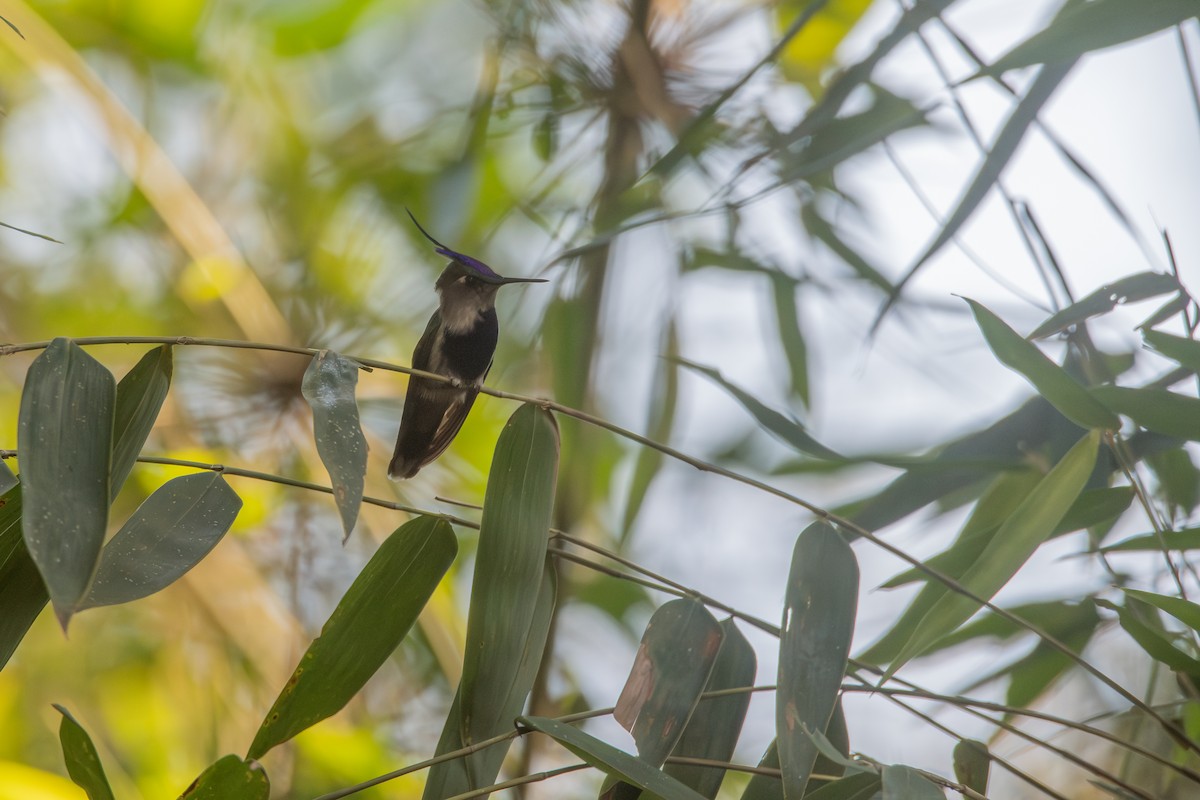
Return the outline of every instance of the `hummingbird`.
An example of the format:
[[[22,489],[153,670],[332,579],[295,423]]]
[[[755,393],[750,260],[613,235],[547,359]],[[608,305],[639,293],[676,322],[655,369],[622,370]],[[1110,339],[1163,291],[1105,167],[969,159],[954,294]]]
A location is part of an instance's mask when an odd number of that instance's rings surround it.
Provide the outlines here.
[[[544,278],[505,278],[479,260],[448,248],[429,234],[409,211],[409,216],[423,236],[435,245],[435,252],[451,259],[435,283],[440,302],[416,346],[411,361],[413,368],[446,376],[451,381],[441,382],[415,376],[410,378],[395,450],[388,471],[389,479],[398,480],[414,477],[420,469],[440,456],[456,436],[476,399],[479,389],[491,367],[499,331],[495,303],[498,289],[505,284],[545,282]]]

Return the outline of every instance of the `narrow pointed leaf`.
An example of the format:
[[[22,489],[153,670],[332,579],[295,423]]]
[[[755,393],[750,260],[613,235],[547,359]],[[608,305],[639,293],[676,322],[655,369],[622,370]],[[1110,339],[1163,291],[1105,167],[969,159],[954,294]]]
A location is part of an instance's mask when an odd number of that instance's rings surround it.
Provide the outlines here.
[[[439,754],[485,740],[510,729],[532,687],[544,642],[552,608],[552,589],[547,602],[544,573],[558,465],[559,437],[553,416],[533,404],[525,404],[510,417],[497,443],[485,496],[468,617],[463,673],[456,697],[457,703],[446,721],[438,748]],[[492,784],[506,748],[490,748],[488,757],[466,761],[467,775],[459,765],[432,770],[423,796],[431,800]],[[466,778],[466,787],[454,782]]]
[[[724,378],[718,370],[696,364],[680,358],[678,363],[707,377],[731,394],[754,418],[760,426],[784,443],[805,454],[818,458],[832,460],[843,460],[841,456],[818,442],[806,432],[801,424],[770,408],[751,395]]]
[[[116,389],[110,498],[115,498],[124,484],[146,442],[168,393],[173,372],[173,351],[170,345],[163,345],[148,352],[119,382]]]
[[[1087,53],[1138,39],[1181,23],[1198,14],[1195,0],[1092,0],[1067,7],[1044,29],[1023,42],[979,74],[998,75],[1010,69],[1080,57]]]
[[[965,739],[958,742],[953,751],[953,767],[957,782],[971,789],[980,794],[986,794],[989,776],[991,759],[986,744],[977,740]]]
[[[809,798],[823,787],[833,782],[848,772],[852,773],[862,771],[864,764],[854,762],[849,757],[850,748],[848,730],[842,702],[840,697],[836,703],[829,723],[823,735],[814,735],[814,740],[818,747],[819,752],[813,768],[814,777],[810,778],[804,797]],[[817,776],[833,776],[833,779],[818,778]]]
[[[824,521],[811,524],[797,539],[787,585],[780,646],[776,714],[776,732],[784,795],[787,799],[803,797],[818,751],[810,732],[825,732],[837,701],[854,627],[857,602],[859,573],[855,554],[838,532]]]
[[[207,768],[180,797],[180,800],[268,800],[270,793],[270,786],[266,773],[256,761],[242,759],[235,755],[226,755]]]
[[[110,469],[114,421],[115,381],[107,369],[71,341],[59,337],[29,367],[21,400],[18,434],[23,501],[22,531],[30,554],[42,574],[61,625],[65,627],[81,598],[85,595],[96,566],[105,535],[110,493]]]
[[[775,309],[779,341],[784,353],[790,378],[789,383],[792,395],[798,398],[806,408],[810,405],[808,370],[808,351],[797,310],[796,293],[796,285],[794,280],[772,272],[772,296]]]
[[[67,770],[73,782],[85,791],[89,800],[115,800],[106,777],[97,751],[89,735],[62,705],[53,705],[62,715],[59,731],[59,737]]]
[[[48,595],[40,573],[28,553],[21,531],[21,492],[19,487],[15,487],[0,497],[0,670],[4,667],[20,642],[48,600]]]
[[[1162,355],[1178,362],[1183,366],[1195,373],[1200,374],[1200,341],[1176,336],[1152,330],[1144,330],[1143,335],[1145,342]]]
[[[517,721],[521,726],[535,730],[549,736],[583,760],[614,778],[633,785],[664,800],[703,800],[702,796],[639,758],[624,752],[569,725],[552,719],[539,717],[520,717]]]
[[[421,516],[399,528],[381,545],[341,599],[318,638],[312,642],[262,724],[250,748],[247,757],[256,758],[305,729],[342,709],[400,644],[455,557],[458,545],[447,521]]]
[[[1052,335],[1094,317],[1111,311],[1119,305],[1143,300],[1166,293],[1178,291],[1180,287],[1177,279],[1172,274],[1149,272],[1144,272],[1126,277],[1101,287],[1084,298],[1057,312],[1031,332],[1028,338],[1037,339]]]
[[[1152,328],[1173,317],[1184,313],[1193,300],[1184,290],[1177,295],[1170,299],[1136,327],[1142,329]]]
[[[719,697],[701,698],[670,755],[729,762],[732,758],[750,700],[749,692]],[[730,618],[720,623],[723,634],[720,648],[704,691],[711,692],[753,685],[757,665],[755,651]],[[671,763],[663,770],[669,775],[707,798],[715,798],[725,774],[721,769]]]
[[[902,765],[885,765],[882,770],[882,800],[945,800],[945,794],[942,789],[911,767]]]
[[[1166,531],[1161,534],[1149,533],[1131,537],[1111,545],[1101,547],[1100,551],[1105,553],[1118,552],[1132,552],[1145,551],[1160,552],[1165,544],[1166,549],[1183,551],[1196,549],[1200,549],[1200,528],[1185,528],[1177,531]]]
[[[1188,675],[1200,680],[1200,661],[1177,647],[1160,631],[1143,622],[1131,609],[1130,604],[1137,600],[1127,600],[1126,606],[1122,607],[1103,599],[1096,599],[1097,605],[1116,612],[1121,626],[1150,657],[1174,670]]]
[[[1043,67],[1000,131],[968,187],[959,199],[954,211],[939,228],[935,237],[897,284],[896,290],[881,313],[880,317],[897,297],[900,290],[944,245],[953,240],[998,180],[1016,152],[1030,126],[1035,122],[1042,108],[1074,66],[1075,60],[1064,60]]]
[[[1124,593],[1138,599],[1174,617],[1194,630],[1200,631],[1200,605],[1180,597],[1158,594],[1135,589],[1123,588]]]
[[[212,550],[232,525],[242,507],[242,501],[218,472],[203,472],[172,479],[155,491],[103,548],[96,574],[88,594],[79,604],[79,609],[130,602],[152,594],[171,584],[194,566]]]
[[[673,433],[677,408],[679,380],[679,368],[674,364],[667,363],[656,372],[651,397],[649,412],[648,436],[656,442],[669,442]],[[664,456],[659,450],[647,447],[639,448],[630,484],[621,526],[620,540],[622,544],[627,540],[648,493],[650,486],[662,465]],[[677,325],[672,317],[668,322],[664,336],[663,354],[668,361],[678,357],[679,349]]]
[[[1095,387],[1091,390],[1094,397],[1112,411],[1129,417],[1141,427],[1160,433],[1193,441],[1200,441],[1200,399],[1175,393],[1164,389],[1148,388],[1132,388],[1108,385]]]
[[[1086,428],[1118,429],[1120,425],[1119,419],[1066,371],[1042,353],[1037,347],[1018,334],[999,318],[979,303],[968,299],[968,303],[991,350],[1002,363],[1024,376],[1046,400],[1072,421]]]
[[[313,358],[305,373],[302,384],[302,393],[313,411],[314,433],[318,453],[330,476],[335,500],[343,523],[344,539],[349,537],[356,523],[361,506],[367,463],[367,445],[361,426],[355,396],[359,367],[356,363],[332,351],[323,350]]]
[[[18,480],[5,461],[0,460],[0,495],[3,495],[18,484]]]
[[[648,623],[625,686],[616,704],[613,717],[633,735],[640,758],[655,766],[661,766],[681,735],[715,664],[723,634],[720,625],[698,600],[681,598],[660,606]]]
[[[977,597],[988,600],[1004,586],[1054,530],[1081,492],[1095,465],[1100,437],[1099,431],[1092,431],[1080,440],[1045,477],[1004,523],[972,566],[959,580],[959,584]],[[957,592],[944,593],[923,618],[897,657],[889,666],[883,680],[888,678],[907,661],[924,653],[940,639],[953,631],[980,609],[977,601]]]
[[[863,772],[850,775],[828,784],[814,792],[805,796],[805,800],[874,800],[878,798],[882,786],[880,777],[877,773]]]

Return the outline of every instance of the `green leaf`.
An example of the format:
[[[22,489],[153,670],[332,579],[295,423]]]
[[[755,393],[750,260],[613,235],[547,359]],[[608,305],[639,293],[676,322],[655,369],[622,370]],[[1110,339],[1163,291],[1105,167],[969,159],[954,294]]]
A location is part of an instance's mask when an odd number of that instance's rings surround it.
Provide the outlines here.
[[[4,667],[20,642],[48,600],[48,595],[40,573],[28,553],[21,531],[21,489],[15,486],[0,498],[0,670]]]
[[[265,719],[248,751],[248,758],[259,758],[272,748],[343,708],[400,644],[453,561],[458,545],[447,521],[421,516],[399,528],[382,544],[346,592],[316,640],[312,642]]]
[[[959,580],[960,585],[977,597],[989,599],[1007,583],[1054,530],[1081,492],[1094,467],[1100,438],[1100,431],[1092,431],[1080,440],[1045,477],[1005,521],[975,562]],[[891,677],[904,663],[921,654],[972,616],[979,608],[978,601],[957,592],[945,592],[925,615],[899,654],[889,666],[883,680]]]
[[[173,372],[173,350],[169,344],[150,350],[121,380],[116,389],[110,498],[115,498],[124,484],[149,436],[168,392]]]
[[[344,540],[348,539],[356,523],[362,501],[367,463],[367,444],[362,431],[355,395],[359,368],[358,364],[330,350],[322,350],[315,356],[305,372],[301,392],[313,411],[315,443],[320,457],[330,475],[335,500],[343,522]]]
[[[616,704],[612,717],[633,735],[640,758],[655,766],[661,766],[678,741],[709,678],[722,642],[723,633],[720,625],[699,601],[687,597],[667,602],[655,612],[646,627],[629,676]]]
[[[1142,534],[1099,548],[1102,553],[1148,551],[1161,552],[1165,544],[1167,550],[1177,550],[1182,551],[1200,549],[1200,528],[1185,528],[1177,531],[1165,531],[1160,535],[1156,533]]]
[[[1176,647],[1162,632],[1151,627],[1137,617],[1131,606],[1137,600],[1127,600],[1126,606],[1122,607],[1103,599],[1096,599],[1096,604],[1117,613],[1121,626],[1150,657],[1173,670],[1184,673],[1196,679],[1200,679],[1200,661]]]
[[[1144,330],[1143,335],[1144,341],[1163,356],[1176,361],[1194,373],[1200,374],[1200,342],[1195,340],[1176,336],[1152,330]]]
[[[673,432],[677,408],[679,381],[679,370],[675,364],[666,364],[663,369],[655,372],[653,389],[650,393],[649,423],[647,427],[648,437],[658,442],[669,442]],[[661,451],[648,447],[639,447],[620,529],[620,543],[624,544],[632,531],[634,523],[643,505],[651,484],[658,473],[664,458]],[[673,316],[668,322],[664,331],[663,354],[668,361],[678,357],[679,347],[676,321]]]
[[[1041,63],[1049,63],[1078,58],[1087,53],[1138,39],[1181,23],[1198,14],[1195,0],[1092,0],[1067,6],[1046,28],[1030,37],[982,71],[981,75],[998,75],[1006,71]]]
[[[750,692],[717,697],[701,698],[671,754],[677,757],[701,758],[721,762],[731,761],[751,697]],[[723,636],[715,663],[704,687],[705,692],[753,686],[757,663],[754,650],[731,618],[720,623]],[[721,769],[671,763],[665,767],[664,772],[707,798],[716,798],[726,771]]]
[[[1134,488],[1127,486],[1094,489],[1083,492],[1059,523],[1052,535],[1056,536],[1113,522],[1128,509],[1135,496]]]
[[[873,800],[878,797],[882,787],[880,775],[872,772],[862,772],[847,776],[831,783],[827,784],[817,791],[805,796],[805,800]]]
[[[786,591],[779,659],[778,686],[776,696],[776,733],[785,797],[803,797],[818,751],[810,732],[825,732],[837,701],[855,623],[859,575],[857,563],[852,549],[835,529],[823,521],[811,524],[797,539]]]
[[[741,800],[783,800],[783,791],[781,779],[773,776],[761,774],[753,774],[746,786],[741,796]],[[779,769],[777,740],[773,740],[757,765],[762,768],[773,769]],[[814,780],[809,783],[814,784],[818,781]]]
[[[266,774],[258,762],[250,760],[244,760],[235,755],[226,755],[207,768],[180,796],[180,800],[268,800],[270,793],[270,785]]]
[[[9,490],[18,485],[19,482],[17,478],[8,466],[6,462],[0,460],[0,495],[6,494]]]
[[[153,594],[174,582],[206,556],[230,528],[241,508],[243,502],[218,472],[203,472],[172,479],[155,491],[103,548],[94,580],[86,597],[80,602],[78,609],[125,603]]]
[[[882,770],[882,800],[946,800],[944,791],[912,767],[901,765],[885,765]]]
[[[1091,390],[1094,397],[1112,411],[1129,417],[1141,427],[1163,434],[1200,442],[1200,399],[1174,393],[1164,389],[1109,386],[1098,386]]]
[[[616,779],[634,785],[664,800],[703,800],[702,796],[641,759],[620,750],[575,728],[552,719],[539,717],[520,717],[517,721],[519,725],[535,730],[549,736],[586,762]]]
[[[18,430],[23,503],[22,527],[26,545],[45,582],[57,616],[64,630],[91,581],[105,536],[110,494],[110,470],[114,420],[115,382],[110,372],[70,340],[58,338],[31,364],[22,394]]]
[[[1123,591],[1129,596],[1136,598],[1174,617],[1194,630],[1200,631],[1200,605],[1179,597],[1164,595],[1121,587]]]
[[[1034,345],[1022,337],[985,307],[972,300],[967,300],[991,350],[1002,363],[1023,375],[1043,397],[1068,418],[1085,428],[1119,429],[1120,423],[1113,413],[1090,394],[1087,389],[1062,368],[1047,357]]]
[[[90,800],[115,800],[106,777],[97,751],[89,735],[63,706],[55,704],[54,708],[58,710],[62,716],[59,731],[59,737],[67,770],[73,782],[84,790]]]
[[[1183,315],[1193,300],[1185,291],[1181,292],[1161,306],[1137,327],[1141,329],[1151,328],[1175,316]]]
[[[533,404],[526,404],[513,414],[498,440],[485,496],[468,617],[463,673],[454,705],[447,719],[437,749],[438,754],[468,746],[510,730],[532,687],[553,608],[553,588],[547,589],[544,573],[559,454],[558,430],[552,415]],[[436,799],[492,784],[501,761],[489,753],[486,758],[466,760],[467,775],[461,763],[432,768],[423,797]],[[503,756],[506,747],[488,748]]]
[[[678,363],[707,377],[727,391],[752,415],[759,425],[781,441],[802,453],[823,459],[842,460],[841,456],[822,445],[810,436],[799,423],[770,408],[745,391],[725,379],[718,370],[693,363],[684,359],[675,359]]]
[[[953,751],[953,765],[956,781],[980,794],[986,794],[989,776],[991,759],[986,743],[971,739],[959,740]]]
[[[1178,280],[1173,275],[1165,273],[1143,272],[1123,278],[1110,284],[1104,285],[1084,298],[1057,312],[1036,328],[1027,338],[1038,339],[1057,333],[1094,317],[1111,311],[1119,305],[1139,301],[1170,292],[1177,292],[1180,288]]]
[[[771,280],[779,342],[783,350],[790,378],[789,383],[792,395],[798,398],[804,406],[808,407],[810,403],[808,369],[808,351],[797,310],[795,281],[778,273],[771,273]]]

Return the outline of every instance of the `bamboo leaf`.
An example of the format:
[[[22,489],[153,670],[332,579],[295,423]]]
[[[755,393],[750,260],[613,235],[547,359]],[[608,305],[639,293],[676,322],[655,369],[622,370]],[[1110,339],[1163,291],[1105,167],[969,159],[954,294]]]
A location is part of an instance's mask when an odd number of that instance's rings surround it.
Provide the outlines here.
[[[112,474],[110,498],[115,498],[124,484],[147,440],[167,395],[173,374],[173,351],[170,345],[163,345],[148,352],[118,383],[116,390],[113,439]]]
[[[957,782],[971,789],[980,794],[986,794],[990,769],[990,756],[986,743],[971,739],[965,739],[958,742],[953,751],[953,767]]]
[[[1194,373],[1200,374],[1200,342],[1195,340],[1176,336],[1152,330],[1144,330],[1143,335],[1144,341],[1163,356],[1176,361]]]
[[[6,494],[9,490],[18,485],[19,482],[17,478],[5,462],[0,459],[0,495]]]
[[[558,463],[559,441],[555,418],[535,405],[526,404],[513,414],[498,440],[485,496],[468,617],[463,673],[454,705],[446,721],[437,749],[438,754],[462,748],[509,730],[532,687],[553,608],[553,585],[548,586],[544,574]],[[486,756],[432,769],[423,796],[432,800],[492,784],[507,746],[489,748]]]
[[[1036,64],[1075,59],[1087,53],[1138,39],[1181,23],[1198,14],[1195,0],[1092,0],[1088,2],[1069,5],[1044,29],[1023,42],[978,74],[983,75],[998,75],[1006,71]]]
[[[1053,531],[1081,492],[1095,465],[1100,436],[1099,431],[1092,431],[1080,440],[1047,475],[1007,519],[972,566],[959,581],[961,586],[976,596],[987,600],[1003,587]],[[940,639],[953,631],[979,609],[979,604],[973,599],[956,592],[943,594],[926,614],[897,657],[890,664],[882,680],[887,679],[909,660],[924,653]]]
[[[19,487],[15,487],[0,497],[0,670],[5,665],[48,600],[48,595],[40,573],[28,553],[21,531],[21,492]]]
[[[1167,613],[1194,630],[1200,631],[1200,605],[1179,597],[1170,596],[1121,587],[1125,593]]]
[[[401,527],[385,540],[346,592],[317,639],[313,641],[264,720],[247,754],[256,760],[272,748],[343,708],[400,644],[453,561],[458,545],[447,521],[420,516]]]
[[[873,800],[878,797],[882,787],[880,775],[872,772],[861,772],[849,775],[831,783],[827,784],[817,791],[805,796],[805,800]]]
[[[266,774],[258,762],[250,760],[244,760],[235,755],[226,755],[207,768],[180,796],[180,800],[268,800],[270,793],[270,785]]]
[[[882,770],[882,800],[945,800],[945,792],[912,767],[901,765],[885,765]]]
[[[62,716],[59,729],[59,737],[67,770],[73,782],[84,790],[90,800],[115,800],[106,777],[97,751],[90,737],[65,707],[55,703],[54,707]]]
[[[835,529],[822,521],[810,525],[797,539],[787,586],[781,636],[776,707],[776,734],[785,797],[803,797],[818,753],[811,732],[825,732],[836,704],[853,632],[857,603],[859,571],[852,549]]]
[[[1121,425],[1113,413],[1090,394],[1087,389],[1061,367],[1053,362],[1036,347],[1014,331],[998,317],[979,303],[966,299],[991,349],[1001,362],[1026,378],[1044,398],[1068,418],[1085,428],[1117,429]]]
[[[751,696],[748,692],[718,697],[702,698],[696,706],[671,755],[706,759],[725,763],[732,759]],[[730,617],[720,623],[723,636],[716,660],[703,690],[709,692],[753,686],[757,663],[753,648]],[[726,771],[721,769],[671,763],[665,767],[664,772],[707,798],[716,798]]]
[[[1179,281],[1172,275],[1166,273],[1144,272],[1126,277],[1101,287],[1084,298],[1057,312],[1036,328],[1027,338],[1037,339],[1052,335],[1094,317],[1111,311],[1119,305],[1143,300],[1166,293],[1180,291]]]
[[[318,453],[330,476],[335,500],[342,520],[345,541],[350,535],[356,523],[361,506],[367,463],[367,444],[362,431],[355,395],[359,368],[358,364],[331,350],[321,350],[306,369],[301,392],[313,411],[314,435]]]
[[[1093,396],[1113,412],[1127,416],[1140,426],[1152,431],[1193,441],[1200,441],[1200,399],[1174,393],[1164,389],[1123,387],[1110,385],[1094,387],[1091,391]]]
[[[1143,534],[1131,537],[1111,545],[1101,547],[1100,551],[1104,553],[1150,551],[1160,553],[1165,544],[1166,549],[1183,551],[1196,549],[1200,549],[1200,528],[1186,528],[1175,531],[1166,531],[1161,534],[1153,533]]]
[[[655,766],[661,766],[680,738],[714,666],[723,636],[721,626],[698,600],[681,598],[664,604],[656,611],[647,625],[629,676],[613,712],[614,719],[632,733],[641,759]]]
[[[725,379],[718,370],[693,363],[679,357],[678,363],[703,375],[719,385],[733,396],[754,418],[758,424],[781,441],[802,453],[818,458],[832,460],[843,460],[841,456],[819,443],[806,432],[801,424],[770,408],[745,391]]]
[[[1116,612],[1121,626],[1150,657],[1173,670],[1184,673],[1196,679],[1200,679],[1200,661],[1176,647],[1164,634],[1143,622],[1133,611],[1130,604],[1138,601],[1128,599],[1124,608],[1104,599],[1097,599],[1095,604]]]
[[[22,529],[26,545],[45,582],[57,616],[64,630],[91,581],[105,536],[110,494],[110,471],[114,420],[115,382],[110,372],[72,341],[58,337],[30,365],[21,399],[18,434],[23,501]]]
[[[155,491],[103,548],[94,580],[87,595],[79,604],[79,609],[124,603],[145,597],[166,587],[186,573],[212,550],[232,525],[242,507],[242,501],[218,472],[203,472],[172,479]]]
[[[549,736],[583,760],[615,779],[631,784],[664,800],[703,800],[702,796],[641,759],[620,750],[575,728],[552,719],[531,716],[518,718],[518,724]]]

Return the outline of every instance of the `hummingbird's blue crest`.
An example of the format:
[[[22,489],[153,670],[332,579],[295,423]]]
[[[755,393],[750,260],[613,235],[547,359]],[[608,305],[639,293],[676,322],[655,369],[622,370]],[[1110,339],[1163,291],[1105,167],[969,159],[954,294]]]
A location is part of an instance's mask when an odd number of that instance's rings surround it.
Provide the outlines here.
[[[420,232],[430,241],[436,245],[435,252],[467,266],[477,272],[481,278],[490,283],[503,281],[504,279],[487,265],[481,261],[465,254],[453,250],[443,244],[427,232],[416,219],[412,212],[406,208],[406,211]]]

